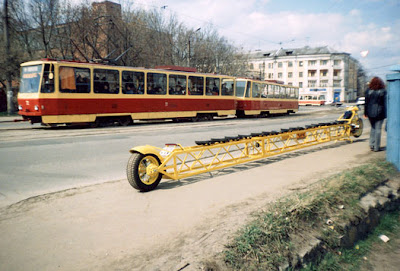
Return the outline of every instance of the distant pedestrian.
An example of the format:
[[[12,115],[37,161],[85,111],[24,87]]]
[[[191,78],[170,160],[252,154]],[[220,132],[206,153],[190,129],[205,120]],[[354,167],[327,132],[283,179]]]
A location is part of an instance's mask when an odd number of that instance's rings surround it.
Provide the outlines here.
[[[369,84],[369,88],[366,92],[365,98],[364,117],[369,119],[371,126],[370,136],[369,140],[369,144],[371,151],[380,151],[381,134],[381,130],[383,122],[386,117],[386,91],[384,82],[378,77],[374,77]]]

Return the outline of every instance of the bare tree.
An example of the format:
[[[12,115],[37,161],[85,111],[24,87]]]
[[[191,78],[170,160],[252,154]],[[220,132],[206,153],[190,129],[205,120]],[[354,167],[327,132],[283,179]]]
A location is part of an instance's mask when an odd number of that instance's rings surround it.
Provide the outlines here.
[[[172,65],[185,66],[190,58],[190,64],[202,72],[244,76],[246,71],[247,61],[246,54],[223,37],[218,32],[212,25],[204,26],[199,31],[189,28],[177,19],[176,15],[168,13],[162,8],[155,8],[151,10],[144,10],[136,7],[132,0],[120,0],[121,6],[116,4],[110,9],[101,7],[105,5],[113,5],[113,2],[89,3],[88,1],[73,5],[71,0],[62,1],[56,0],[32,0],[28,2],[24,0],[5,1],[9,6],[9,16],[3,16],[2,24],[3,38],[0,42],[0,83],[5,86],[7,69],[10,68],[12,78],[18,78],[19,64],[24,61],[45,57],[90,61],[96,59],[112,58],[124,54],[118,60],[119,65],[153,67],[159,65]],[[11,44],[10,53],[6,53],[7,43],[4,37],[6,18],[13,23],[9,24],[9,40]],[[7,63],[7,56],[11,56],[11,64]]]
[[[35,30],[40,38],[41,43],[43,47],[44,53],[44,57],[53,57],[52,48],[52,43],[54,38],[55,30],[59,23],[58,19],[59,17],[59,5],[58,0],[32,0],[29,5],[31,11],[33,24]]]

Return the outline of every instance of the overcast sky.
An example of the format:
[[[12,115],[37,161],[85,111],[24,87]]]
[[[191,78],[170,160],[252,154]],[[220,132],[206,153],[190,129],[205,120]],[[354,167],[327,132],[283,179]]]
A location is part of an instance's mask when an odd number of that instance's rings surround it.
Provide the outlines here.
[[[164,6],[163,12],[176,14],[177,18],[193,29],[204,28],[211,23],[222,36],[247,51],[264,50],[273,50],[281,48],[296,48],[306,46],[328,46],[338,51],[347,52],[360,61],[369,74],[381,76],[384,80],[387,73],[392,73],[389,69],[391,65],[400,64],[400,0],[111,0],[122,4],[130,3],[131,7],[150,8],[160,8]],[[362,51],[370,51],[365,57],[360,56]]]

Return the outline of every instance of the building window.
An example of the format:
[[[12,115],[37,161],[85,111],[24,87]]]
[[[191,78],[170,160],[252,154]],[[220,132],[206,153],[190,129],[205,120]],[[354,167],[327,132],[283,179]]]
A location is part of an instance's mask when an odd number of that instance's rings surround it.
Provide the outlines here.
[[[328,61],[329,60],[321,60],[320,63],[320,65],[325,66],[323,65],[327,65]]]
[[[282,77],[282,73],[278,73],[278,78],[281,79]]]
[[[316,75],[316,70],[309,70],[308,72],[308,76],[311,77],[315,77]]]
[[[315,66],[316,64],[316,60],[310,60],[309,62],[308,60],[308,65],[311,66]]]
[[[293,86],[293,83],[292,82],[288,82],[289,87],[290,86]]]
[[[334,60],[334,65],[340,65],[341,64],[341,60]]]
[[[288,63],[288,67],[292,67],[293,65],[292,61],[289,61]]]
[[[250,63],[250,70],[253,70],[254,68],[254,64],[252,63]]]
[[[283,64],[282,66],[282,62],[278,62],[278,68],[282,68]]]
[[[341,70],[334,70],[334,77],[336,77],[340,76],[341,72]]]
[[[268,68],[271,69],[273,68],[273,63],[268,63]]]
[[[341,80],[334,80],[333,83],[333,87],[340,87],[341,85]]]
[[[292,72],[288,72],[288,78],[292,78],[293,77],[293,73]]]
[[[323,87],[328,87],[328,80],[321,80],[320,84],[322,88]]]
[[[299,77],[303,77],[303,72],[299,72]]]
[[[299,87],[302,88],[303,86],[303,82],[299,82]]]
[[[302,67],[303,65],[303,61],[299,61],[299,67]]]
[[[328,75],[328,70],[321,70],[320,72],[320,76],[323,77],[329,76]]]
[[[273,79],[273,73],[268,73],[268,77],[269,79]]]
[[[314,80],[309,80],[308,83],[308,87],[316,87],[316,82],[318,81]]]

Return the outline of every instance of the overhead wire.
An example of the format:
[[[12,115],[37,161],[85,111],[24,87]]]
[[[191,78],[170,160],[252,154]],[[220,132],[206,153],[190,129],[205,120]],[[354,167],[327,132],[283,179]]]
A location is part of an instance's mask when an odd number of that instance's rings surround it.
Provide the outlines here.
[[[269,40],[262,38],[259,36],[252,35],[244,32],[239,31],[235,31],[228,29],[225,27],[206,20],[204,20],[191,16],[182,13],[170,8],[170,6],[162,5],[163,6],[158,6],[151,4],[139,3],[135,3],[140,6],[145,6],[155,8],[157,9],[160,8],[164,10],[168,10],[177,14],[180,16],[188,18],[202,23],[214,26],[218,29],[224,29],[232,33],[234,33],[250,37],[258,41],[263,41],[267,43],[275,44],[276,45],[280,45],[286,42],[282,41],[275,41]],[[290,41],[294,39],[289,40]]]
[[[170,12],[170,14],[176,14],[179,16],[183,17],[206,24],[211,25],[215,27],[219,30],[223,29],[232,33],[238,34],[244,36],[249,37],[259,42],[264,42],[277,45],[281,45],[285,43],[291,42],[295,40],[297,41],[302,40],[301,38],[291,39],[286,40],[288,41],[274,41],[270,40],[246,33],[239,31],[234,31],[223,26],[214,23],[208,20],[205,20],[179,12],[169,6],[165,5],[157,5],[139,2],[141,3],[134,3],[139,6],[143,6],[157,9],[162,9],[166,11]],[[376,4],[372,2],[354,1],[351,2],[351,6],[346,8],[345,7],[348,2],[346,1],[335,1],[327,8],[326,12],[333,12],[338,10],[342,10],[346,9],[349,13],[356,8],[359,9],[363,8],[367,6],[369,7]],[[367,70],[383,68],[392,65],[387,65],[373,68]],[[384,3],[379,6],[379,11],[386,7]],[[309,36],[303,39],[305,39],[309,40]],[[376,12],[374,16],[379,16]]]

